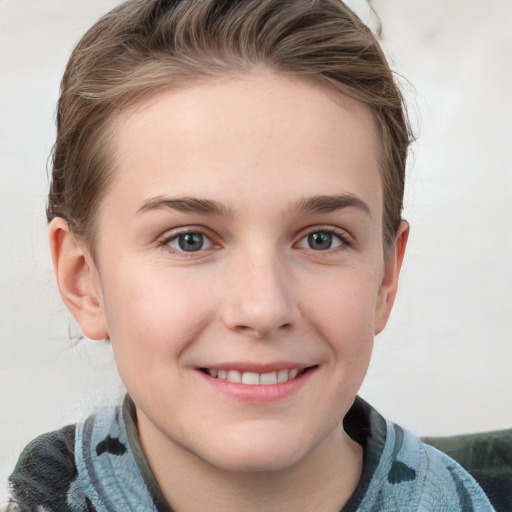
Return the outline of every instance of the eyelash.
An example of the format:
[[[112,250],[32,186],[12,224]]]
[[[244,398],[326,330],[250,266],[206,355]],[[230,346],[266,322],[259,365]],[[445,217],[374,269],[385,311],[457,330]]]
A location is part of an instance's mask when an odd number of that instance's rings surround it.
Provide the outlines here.
[[[158,241],[158,245],[175,254],[179,254],[182,257],[193,257],[199,253],[212,248],[216,245],[208,235],[200,228],[195,229],[189,228],[171,234]],[[302,233],[298,242],[293,245],[298,245],[309,237],[316,234],[326,234],[338,238],[340,243],[334,247],[329,247],[325,249],[315,250],[310,247],[304,247],[304,249],[309,249],[316,253],[330,253],[334,251],[340,251],[352,246],[351,240],[346,232],[339,229],[335,229],[331,227],[315,226]],[[179,238],[187,235],[198,235],[202,237],[203,243],[198,251],[187,251],[183,249],[173,248],[170,244],[174,241],[179,242]],[[208,241],[208,247],[204,248],[203,246],[205,240]]]

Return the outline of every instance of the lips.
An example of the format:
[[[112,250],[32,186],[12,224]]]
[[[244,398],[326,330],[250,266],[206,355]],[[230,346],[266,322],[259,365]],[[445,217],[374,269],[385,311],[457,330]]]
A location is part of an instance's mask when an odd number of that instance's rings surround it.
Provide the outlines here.
[[[288,398],[300,392],[305,386],[317,369],[318,365],[308,366],[299,363],[285,362],[263,365],[248,363],[228,363],[210,367],[203,367],[197,368],[205,381],[216,391],[237,401],[247,404],[268,404],[275,403]]]
[[[205,368],[201,370],[213,378],[234,383],[239,383],[249,385],[273,385],[287,382],[293,380],[305,372],[306,368],[284,368],[277,370],[264,373],[259,373],[251,371],[245,371],[233,369],[228,370],[224,369],[209,368]]]

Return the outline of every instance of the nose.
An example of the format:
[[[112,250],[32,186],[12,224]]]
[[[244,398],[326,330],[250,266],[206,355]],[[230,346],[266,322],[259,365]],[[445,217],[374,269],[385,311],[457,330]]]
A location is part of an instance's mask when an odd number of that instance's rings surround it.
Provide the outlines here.
[[[223,310],[223,320],[226,326],[231,330],[258,338],[268,338],[292,330],[298,318],[298,310],[293,291],[293,277],[283,261],[279,261],[278,255],[266,255],[260,253],[242,257],[229,268],[227,280],[225,302]]]

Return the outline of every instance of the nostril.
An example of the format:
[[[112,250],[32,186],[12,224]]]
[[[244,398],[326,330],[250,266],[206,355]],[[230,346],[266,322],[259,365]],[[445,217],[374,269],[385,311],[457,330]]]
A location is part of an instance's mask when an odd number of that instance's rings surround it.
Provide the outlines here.
[[[264,327],[250,326],[241,324],[236,326],[236,331],[237,329],[240,333],[251,334],[258,338],[264,338],[268,336],[273,332],[275,333],[279,331],[288,331],[292,329],[292,323],[288,322],[278,326],[276,330],[270,326]]]
[[[239,333],[248,335],[253,336],[257,338],[263,338],[268,334],[269,330],[265,329],[261,329],[256,327],[252,327],[247,325],[238,325],[234,327]]]

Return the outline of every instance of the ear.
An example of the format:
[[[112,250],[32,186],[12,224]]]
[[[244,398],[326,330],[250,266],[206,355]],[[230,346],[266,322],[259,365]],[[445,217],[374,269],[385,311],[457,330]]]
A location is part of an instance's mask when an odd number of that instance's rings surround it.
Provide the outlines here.
[[[62,298],[66,306],[73,315],[85,336],[91,339],[100,340],[108,337],[108,330],[104,315],[100,280],[96,266],[85,244],[79,244],[71,233],[67,221],[58,217],[52,220],[49,227],[49,237],[51,254],[58,287]]]
[[[384,274],[379,290],[376,306],[374,330],[375,335],[381,332],[384,328],[390,315],[397,291],[399,275],[403,260],[409,234],[409,225],[406,220],[402,220],[389,254],[385,263]]]

